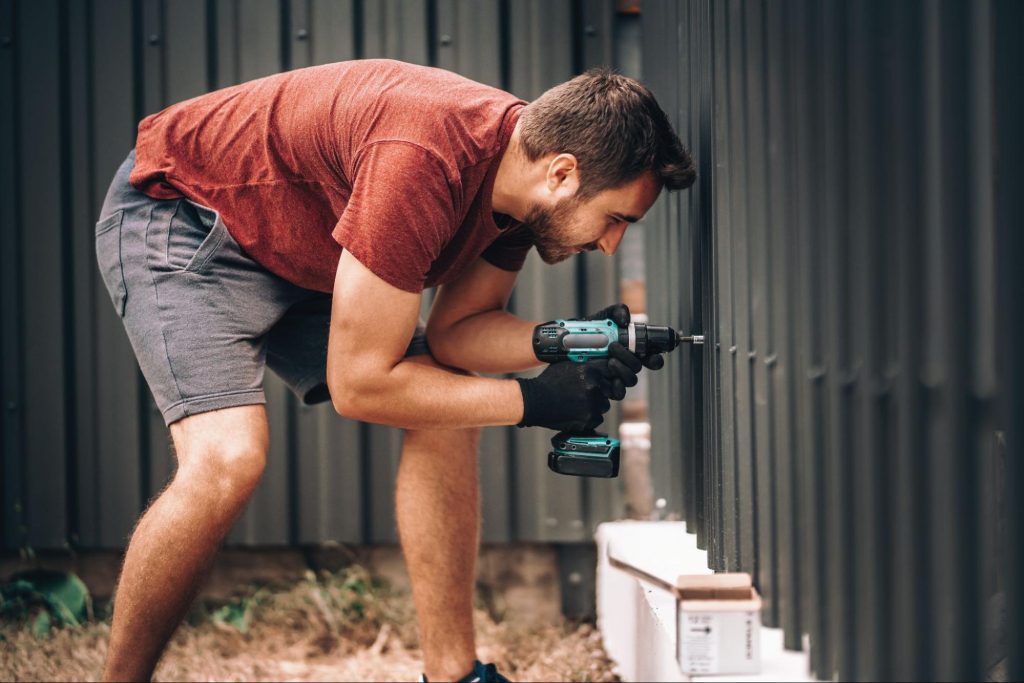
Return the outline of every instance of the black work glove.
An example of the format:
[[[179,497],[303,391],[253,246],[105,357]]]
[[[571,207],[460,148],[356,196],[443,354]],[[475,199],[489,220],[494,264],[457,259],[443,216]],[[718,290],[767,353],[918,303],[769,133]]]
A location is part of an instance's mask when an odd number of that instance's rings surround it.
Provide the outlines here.
[[[588,433],[603,422],[603,416],[610,408],[609,398],[613,390],[609,375],[609,359],[598,359],[580,363],[568,361],[551,364],[538,377],[530,379],[517,378],[522,392],[524,407],[524,415],[520,427],[540,426],[559,431],[569,431],[575,433]]]
[[[595,320],[610,319],[614,322],[621,328],[627,327],[630,322],[630,313],[628,308],[625,304],[619,303],[600,310],[592,315],[583,318],[583,320]],[[660,370],[664,365],[664,359],[662,354],[653,354],[644,358],[640,358],[624,347],[621,348],[628,354],[639,359],[643,366],[651,370]],[[626,386],[633,386],[633,384],[626,384]]]

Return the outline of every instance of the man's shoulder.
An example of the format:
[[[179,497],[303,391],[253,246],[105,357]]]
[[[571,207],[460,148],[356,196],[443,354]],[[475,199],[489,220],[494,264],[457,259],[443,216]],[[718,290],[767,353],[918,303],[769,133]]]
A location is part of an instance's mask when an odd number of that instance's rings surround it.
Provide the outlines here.
[[[510,110],[526,103],[510,93],[443,69],[389,60],[362,60],[357,67],[372,89],[372,103],[368,103],[375,122],[368,131],[362,146],[388,141],[405,143],[421,147],[440,159],[455,173],[490,159],[501,150],[504,141],[503,130]]]

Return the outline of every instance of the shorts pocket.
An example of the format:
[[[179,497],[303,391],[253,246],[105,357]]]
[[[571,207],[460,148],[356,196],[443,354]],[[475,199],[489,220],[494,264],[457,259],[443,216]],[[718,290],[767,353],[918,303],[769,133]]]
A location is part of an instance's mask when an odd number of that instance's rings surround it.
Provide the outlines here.
[[[125,284],[121,252],[121,229],[124,210],[120,210],[97,223],[95,233],[97,262],[102,278],[109,293],[118,316],[123,317],[124,315],[127,294]]]
[[[218,249],[224,240],[226,231],[216,212],[185,199],[181,199],[169,225],[167,239],[167,262],[171,267],[190,272],[200,272]]]

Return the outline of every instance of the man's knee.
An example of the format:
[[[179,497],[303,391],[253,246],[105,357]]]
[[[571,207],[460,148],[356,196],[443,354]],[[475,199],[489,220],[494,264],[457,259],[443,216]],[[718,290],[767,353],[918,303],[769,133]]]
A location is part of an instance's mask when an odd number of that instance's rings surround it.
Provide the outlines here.
[[[246,410],[235,408],[188,417],[171,427],[179,465],[176,479],[201,486],[227,503],[241,503],[248,499],[258,484],[265,469],[269,438],[262,406],[245,406]]]

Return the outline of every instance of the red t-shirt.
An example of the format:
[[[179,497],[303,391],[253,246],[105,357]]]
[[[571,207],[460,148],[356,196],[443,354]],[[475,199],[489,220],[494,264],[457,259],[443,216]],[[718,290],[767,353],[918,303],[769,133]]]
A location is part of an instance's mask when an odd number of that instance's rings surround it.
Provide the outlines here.
[[[446,71],[388,60],[361,60],[295,70],[213,92],[166,108],[140,122],[131,184],[154,199],[186,198],[219,211],[231,235],[252,258],[279,276],[302,287],[330,292],[343,247],[380,278],[411,293],[450,281],[479,256],[511,272],[521,268],[532,242],[518,223],[492,213],[491,196],[497,168],[524,102],[507,93]]]

